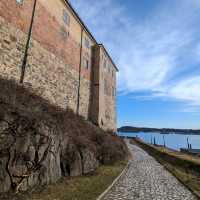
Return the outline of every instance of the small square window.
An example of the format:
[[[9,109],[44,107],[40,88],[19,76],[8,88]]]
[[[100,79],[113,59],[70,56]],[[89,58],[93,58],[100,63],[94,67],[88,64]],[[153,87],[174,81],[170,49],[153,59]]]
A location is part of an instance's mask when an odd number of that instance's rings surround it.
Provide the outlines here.
[[[23,0],[16,0],[16,3],[20,5],[23,4]]]
[[[70,17],[66,10],[63,10],[63,20],[65,24],[69,26],[70,24]]]

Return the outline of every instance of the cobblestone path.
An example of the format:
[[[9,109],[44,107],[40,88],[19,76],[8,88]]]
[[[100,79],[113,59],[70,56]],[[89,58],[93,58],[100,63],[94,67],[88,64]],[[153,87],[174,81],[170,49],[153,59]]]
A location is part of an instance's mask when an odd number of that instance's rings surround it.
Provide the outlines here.
[[[127,170],[112,188],[106,195],[102,200],[197,200],[188,189],[183,186],[179,181],[166,170],[153,158],[140,148],[134,145],[129,144],[127,140],[127,144],[133,156],[133,157]]]

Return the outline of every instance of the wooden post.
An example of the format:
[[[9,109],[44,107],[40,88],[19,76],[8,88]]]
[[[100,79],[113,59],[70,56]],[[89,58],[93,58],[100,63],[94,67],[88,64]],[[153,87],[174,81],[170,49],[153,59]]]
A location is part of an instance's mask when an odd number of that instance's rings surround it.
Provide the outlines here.
[[[164,147],[166,147],[165,136],[163,134],[163,137]]]
[[[187,143],[188,149],[190,149],[189,140],[188,136],[187,138]]]

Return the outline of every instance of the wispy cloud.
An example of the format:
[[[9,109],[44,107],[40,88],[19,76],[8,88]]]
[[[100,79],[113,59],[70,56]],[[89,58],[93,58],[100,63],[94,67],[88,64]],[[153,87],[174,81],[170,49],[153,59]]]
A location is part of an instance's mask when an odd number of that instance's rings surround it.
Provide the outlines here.
[[[185,101],[189,102],[187,103],[194,106],[200,106],[200,76],[195,76],[197,77],[193,77],[186,79],[183,80],[174,85],[169,91],[169,96],[170,96],[179,100]]]
[[[144,20],[136,20],[130,11],[126,4],[120,5],[119,1],[111,0],[103,0],[99,1],[89,0],[85,1],[75,0],[70,1],[78,11],[94,34],[97,39],[105,44],[112,55],[120,70],[118,77],[118,89],[120,93],[132,93],[140,91],[147,91],[151,94],[149,100],[153,97],[162,98],[167,98],[178,101],[185,102],[186,106],[191,105],[195,107],[200,106],[200,37],[198,31],[200,31],[199,25],[200,15],[200,0],[186,0],[162,1],[152,9]],[[139,3],[136,0],[132,3]],[[194,74],[194,69],[198,74]]]

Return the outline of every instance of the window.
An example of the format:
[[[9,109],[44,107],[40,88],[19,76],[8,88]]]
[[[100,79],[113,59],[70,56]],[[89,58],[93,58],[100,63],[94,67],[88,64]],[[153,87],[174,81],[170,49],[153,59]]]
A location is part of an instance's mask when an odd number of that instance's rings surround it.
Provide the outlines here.
[[[112,69],[112,77],[114,77],[114,71]]]
[[[107,94],[107,82],[105,78],[104,81],[104,94]]]
[[[109,65],[108,68],[108,72],[111,73],[111,65]]]
[[[23,4],[23,0],[16,0],[16,3],[20,5]]]
[[[63,20],[65,24],[69,26],[70,24],[70,17],[66,10],[63,10]]]
[[[107,65],[106,60],[104,60],[104,65],[103,63],[105,70]]]
[[[86,58],[86,69],[89,69],[89,62]]]
[[[84,58],[83,61],[83,67],[87,69],[88,71],[89,67],[89,60],[86,58]]]
[[[107,81],[105,77],[104,82],[104,94],[108,96],[112,95],[111,94],[111,92],[108,81]]]
[[[115,97],[115,87],[113,87],[112,90],[112,96]]]
[[[85,38],[85,47],[89,49],[90,47],[90,43],[89,39]]]
[[[69,32],[65,29],[66,28],[62,26],[60,30],[60,33],[63,39],[66,40],[69,36]]]

